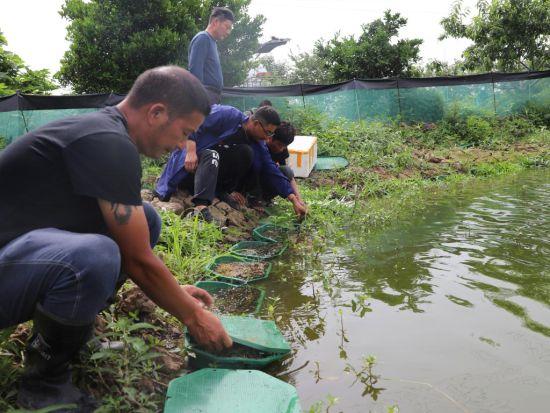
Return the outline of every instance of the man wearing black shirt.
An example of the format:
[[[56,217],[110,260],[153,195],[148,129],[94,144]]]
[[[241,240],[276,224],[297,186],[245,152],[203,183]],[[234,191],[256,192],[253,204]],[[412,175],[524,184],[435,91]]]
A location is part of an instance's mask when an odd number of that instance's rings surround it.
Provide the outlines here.
[[[174,66],[150,69],[139,76],[126,98],[119,104],[91,114],[56,121],[27,134],[8,146],[0,155],[0,193],[4,194],[0,207],[0,329],[33,319],[33,333],[26,350],[26,361],[17,402],[26,409],[42,408],[54,404],[76,403],[78,412],[94,411],[94,402],[72,385],[69,364],[72,358],[89,338],[95,317],[113,295],[122,270],[156,303],[184,323],[197,341],[211,348],[221,349],[231,345],[231,340],[216,317],[202,307],[211,304],[212,299],[205,291],[192,286],[181,286],[151,248],[160,234],[160,218],[148,204],[142,204],[140,193],[141,168],[139,154],[156,158],[186,144],[186,136],[196,131],[210,110],[206,92],[198,80],[185,70]]]

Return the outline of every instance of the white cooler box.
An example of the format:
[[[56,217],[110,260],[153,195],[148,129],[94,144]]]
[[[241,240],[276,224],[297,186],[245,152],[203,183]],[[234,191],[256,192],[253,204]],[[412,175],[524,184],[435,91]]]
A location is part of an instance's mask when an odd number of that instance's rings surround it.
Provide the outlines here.
[[[314,136],[295,136],[293,143],[288,146],[288,151],[290,155],[288,159],[288,164],[293,171],[296,177],[301,177],[303,178],[308,177],[314,166],[317,161],[317,138]]]

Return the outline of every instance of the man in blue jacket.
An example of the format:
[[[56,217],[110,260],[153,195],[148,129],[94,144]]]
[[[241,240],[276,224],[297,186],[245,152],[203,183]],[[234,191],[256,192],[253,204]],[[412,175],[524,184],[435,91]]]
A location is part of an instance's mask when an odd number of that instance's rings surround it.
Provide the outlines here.
[[[173,193],[179,188],[189,189],[193,192],[194,213],[208,221],[212,220],[208,207],[216,195],[233,206],[237,204],[244,205],[245,201],[242,191],[246,181],[257,177],[270,183],[277,195],[287,199],[292,203],[295,213],[299,216],[305,215],[307,209],[295,194],[288,179],[272,160],[265,141],[268,137],[272,136],[280,122],[277,112],[271,107],[261,107],[252,115],[248,117],[234,107],[222,105],[214,105],[209,115],[196,133],[190,136],[185,150],[174,150],[156,186],[156,194],[162,201],[168,201]]]
[[[218,51],[216,42],[225,39],[230,33],[232,29],[234,20],[234,16],[231,10],[223,7],[215,7],[210,16],[209,23],[206,29],[196,34],[190,43],[188,56],[189,66],[189,71],[198,78],[205,87],[208,93],[211,104],[220,103],[221,93],[223,86],[223,75]]]

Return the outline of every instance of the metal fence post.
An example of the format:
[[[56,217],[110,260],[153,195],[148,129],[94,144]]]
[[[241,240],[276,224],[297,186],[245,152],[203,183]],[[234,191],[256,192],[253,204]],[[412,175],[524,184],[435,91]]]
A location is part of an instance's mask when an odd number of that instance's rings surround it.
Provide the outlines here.
[[[398,103],[399,115],[400,121],[403,121],[402,109],[401,104],[401,100],[399,82],[399,77],[396,78],[397,82],[397,95]]]
[[[495,84],[493,71],[491,74],[492,91],[493,95],[493,101],[495,116],[498,116],[496,104],[496,103]]]
[[[358,101],[357,88],[356,80],[354,77],[352,85],[353,84],[355,99],[357,115],[357,121],[361,121],[361,117],[360,112]]]
[[[300,83],[300,88],[302,100],[304,109],[306,109],[305,99],[303,89],[303,85],[304,84]]]

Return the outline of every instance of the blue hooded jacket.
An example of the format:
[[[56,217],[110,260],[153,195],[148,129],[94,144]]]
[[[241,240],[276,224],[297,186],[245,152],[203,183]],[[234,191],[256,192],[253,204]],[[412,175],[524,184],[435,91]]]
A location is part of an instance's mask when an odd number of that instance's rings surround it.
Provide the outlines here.
[[[249,118],[233,106],[221,105],[213,105],[210,114],[196,132],[189,137],[196,142],[198,156],[204,150],[210,148],[234,135]],[[272,160],[266,143],[262,141],[251,144],[254,154],[252,165],[253,172],[257,173],[271,185],[281,197],[286,198],[293,192],[289,180]],[[162,199],[167,200],[177,190],[178,186],[188,174],[184,167],[186,150],[176,149],[171,155],[156,185],[155,191]]]

